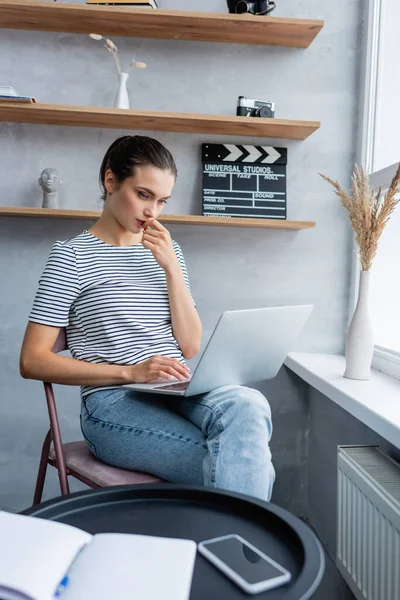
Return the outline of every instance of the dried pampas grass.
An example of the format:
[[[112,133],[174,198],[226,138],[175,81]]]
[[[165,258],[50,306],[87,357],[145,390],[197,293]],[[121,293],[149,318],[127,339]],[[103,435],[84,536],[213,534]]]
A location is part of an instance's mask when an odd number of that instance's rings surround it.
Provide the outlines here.
[[[118,49],[112,40],[105,38],[99,34],[92,33],[88,35],[92,39],[99,41],[104,40],[105,42],[104,46],[108,52],[112,54],[114,58],[118,73],[120,74],[122,71],[118,53]],[[132,59],[126,73],[130,73],[129,72],[133,66],[142,69],[147,67],[147,64],[143,62],[138,62]]]
[[[333,186],[336,194],[340,199],[342,205],[347,209],[350,222],[355,233],[355,237],[359,252],[362,271],[369,271],[373,260],[376,255],[381,234],[395,208],[400,201],[396,196],[399,190],[400,180],[400,162],[386,194],[382,196],[380,187],[376,193],[370,186],[368,174],[364,172],[362,167],[355,165],[352,180],[351,195],[336,181],[320,173],[321,177]]]

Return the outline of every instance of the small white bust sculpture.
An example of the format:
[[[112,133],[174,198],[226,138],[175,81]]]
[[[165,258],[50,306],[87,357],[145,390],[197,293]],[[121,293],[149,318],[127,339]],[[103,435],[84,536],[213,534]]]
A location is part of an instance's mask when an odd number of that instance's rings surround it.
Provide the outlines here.
[[[59,187],[61,183],[60,175],[57,169],[53,168],[47,168],[42,171],[38,182],[43,191],[43,197],[42,208],[52,208],[57,209],[59,208],[58,193]]]

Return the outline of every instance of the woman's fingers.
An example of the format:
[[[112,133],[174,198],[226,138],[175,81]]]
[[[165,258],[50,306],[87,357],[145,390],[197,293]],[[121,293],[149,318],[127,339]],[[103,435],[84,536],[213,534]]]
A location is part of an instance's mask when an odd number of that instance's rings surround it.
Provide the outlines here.
[[[158,245],[152,242],[147,238],[142,240],[142,245],[146,248],[152,249],[156,249]]]
[[[173,372],[173,370],[165,371],[160,370],[157,374],[157,378],[162,378],[170,380],[175,379],[182,381],[186,380],[188,378],[183,376],[177,372]]]
[[[161,369],[169,375],[167,376],[171,376],[181,380],[187,379],[189,374],[187,372],[183,372],[182,370],[175,369],[174,367],[168,366]]]
[[[168,373],[161,370],[157,373],[156,377],[152,378],[151,381],[152,381],[159,378],[165,379],[169,380],[174,378],[169,374]]]
[[[161,361],[163,365],[171,366],[175,368],[183,370],[183,372],[187,371],[191,371],[190,370],[185,364],[181,362],[178,360],[179,359],[162,356],[155,357]]]
[[[144,232],[143,236],[146,237],[146,236],[150,236],[154,238],[160,237],[160,232],[157,230],[156,230],[149,227],[145,229]]]
[[[162,231],[168,231],[160,222],[155,219],[149,219],[149,220],[145,222],[144,227],[145,231],[149,228],[154,228],[155,230]]]
[[[187,379],[189,375],[190,371],[186,365],[182,364],[176,359],[167,359],[159,365],[159,372],[167,373],[168,378],[172,376],[179,379]]]

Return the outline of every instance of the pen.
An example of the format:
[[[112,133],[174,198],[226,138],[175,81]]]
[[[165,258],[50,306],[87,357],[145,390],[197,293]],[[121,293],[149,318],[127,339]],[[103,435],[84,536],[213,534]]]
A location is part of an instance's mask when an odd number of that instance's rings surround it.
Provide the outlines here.
[[[68,576],[64,576],[64,577],[60,582],[57,587],[56,591],[54,594],[54,598],[59,598],[65,590],[67,587],[69,582],[69,578]]]
[[[53,596],[55,598],[61,597],[65,590],[68,586],[70,582],[70,576],[73,568],[76,563],[78,558],[86,546],[88,544],[84,544],[78,551],[69,566],[67,571],[57,586]]]

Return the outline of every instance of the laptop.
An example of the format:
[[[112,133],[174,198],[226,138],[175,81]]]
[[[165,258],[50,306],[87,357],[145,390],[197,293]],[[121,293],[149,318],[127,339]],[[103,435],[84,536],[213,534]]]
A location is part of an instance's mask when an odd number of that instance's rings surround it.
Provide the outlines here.
[[[222,386],[235,384],[240,385],[275,377],[288,354],[292,349],[301,331],[313,308],[313,305],[301,305],[279,307],[226,311],[220,317],[215,328],[191,377],[183,382],[167,383],[166,379],[159,379],[149,383],[127,384],[123,386],[140,391],[183,396],[202,394]]]

